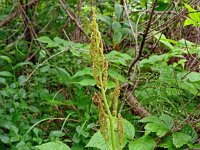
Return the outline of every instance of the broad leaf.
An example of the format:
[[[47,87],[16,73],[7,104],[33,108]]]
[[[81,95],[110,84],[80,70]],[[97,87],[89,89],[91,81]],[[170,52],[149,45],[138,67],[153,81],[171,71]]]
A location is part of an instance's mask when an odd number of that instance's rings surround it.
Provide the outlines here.
[[[130,139],[128,140],[133,140],[133,139],[135,135],[135,129],[133,125],[128,121],[125,119],[123,119],[124,125],[124,134],[125,138]]]
[[[56,43],[48,37],[47,36],[43,36],[37,39],[37,40],[48,45],[46,46],[52,48],[54,47],[58,47],[60,45]]]
[[[86,69],[80,70],[74,74],[73,78],[74,78],[87,75],[93,76],[93,70],[90,66],[90,68],[88,67],[84,68]]]
[[[122,6],[116,3],[115,4],[114,6],[115,10],[115,15],[117,19],[119,19],[121,15],[123,10]]]
[[[83,86],[95,86],[96,85],[96,81],[93,79],[91,79],[87,78],[89,79],[84,79],[78,82],[74,82],[72,83],[77,83]]]
[[[86,146],[87,147],[94,147],[98,148],[102,150],[110,150],[109,146],[108,146],[100,132],[101,131],[99,131],[95,133],[92,137],[89,142]]]
[[[154,150],[154,149],[156,145],[156,143],[152,137],[148,136],[143,136],[143,137],[136,139],[136,140],[129,143],[129,150]]]
[[[182,146],[186,144],[189,144],[192,140],[191,136],[188,135],[180,132],[176,132],[172,134],[172,136],[173,144],[174,144],[176,148],[180,148]]]
[[[1,55],[0,58],[8,62],[9,63],[13,62],[12,61],[8,56]]]
[[[13,74],[7,71],[1,71],[0,74],[0,76],[11,77],[13,77]]]
[[[126,78],[119,73],[114,69],[109,69],[108,73],[110,77],[112,77],[114,79],[117,77],[120,82],[125,82],[126,80]]]
[[[157,136],[162,137],[163,136],[169,131],[167,127],[163,126],[162,124],[152,123],[147,123],[145,126],[145,134],[150,134],[151,132],[155,132]]]
[[[113,22],[112,24],[112,28],[115,33],[117,33],[117,30],[118,32],[121,28],[121,24],[118,22]]]
[[[49,142],[38,146],[34,146],[38,149],[41,150],[70,150],[70,148],[66,145],[63,143],[59,141],[55,141],[57,142]]]

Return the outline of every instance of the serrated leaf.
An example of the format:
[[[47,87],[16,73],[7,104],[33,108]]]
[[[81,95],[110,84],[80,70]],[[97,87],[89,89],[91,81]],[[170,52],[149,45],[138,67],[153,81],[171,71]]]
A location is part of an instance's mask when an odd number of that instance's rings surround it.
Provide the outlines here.
[[[0,76],[11,77],[13,77],[13,74],[11,72],[5,71],[1,71],[0,74]]]
[[[65,144],[59,141],[55,141],[57,142],[50,142],[37,146],[34,147],[38,149],[41,150],[70,150],[69,146],[68,146]]]
[[[74,78],[87,75],[93,76],[93,69],[90,67],[86,67],[85,69],[81,70],[80,70],[74,74],[75,75],[71,78]]]
[[[186,134],[190,136],[191,136],[192,140],[192,144],[193,143],[198,139],[198,135],[195,130],[191,125],[187,124],[182,128],[181,132]]]
[[[154,150],[154,149],[156,145],[156,143],[152,137],[148,136],[143,136],[143,137],[136,139],[136,140],[129,143],[129,150]]]
[[[176,132],[172,134],[172,136],[173,144],[174,144],[176,148],[180,148],[182,146],[186,144],[189,144],[192,140],[191,136],[188,135],[180,132]]]
[[[164,114],[162,114],[159,118],[164,122],[166,126],[169,130],[173,127],[174,123],[173,118],[168,115]]]
[[[175,148],[173,144],[172,137],[170,136],[166,136],[168,137],[164,137],[164,139],[160,142],[162,143],[158,145],[158,147],[167,148],[170,150],[176,149]]]
[[[164,126],[160,124],[154,123],[147,123],[144,128],[145,128],[145,134],[150,134],[151,132],[155,132],[157,136],[162,137],[163,136],[169,131],[168,128],[167,128]]]

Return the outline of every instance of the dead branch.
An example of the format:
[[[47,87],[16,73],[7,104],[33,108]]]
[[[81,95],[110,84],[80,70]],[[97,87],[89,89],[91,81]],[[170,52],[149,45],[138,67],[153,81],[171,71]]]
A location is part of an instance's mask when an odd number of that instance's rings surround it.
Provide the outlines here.
[[[7,24],[16,17],[20,14],[20,12],[18,8],[15,12],[14,12],[9,16],[0,22],[0,28],[6,25]],[[29,7],[34,4],[40,1],[38,0],[32,0],[32,1],[26,4],[27,5],[22,5],[23,9],[24,8],[28,6]]]
[[[128,91],[126,95],[125,94],[128,104],[130,105],[132,112],[136,115],[141,116],[139,117],[143,118],[150,115],[150,113],[146,110],[144,106],[141,105],[141,104],[137,99],[132,93],[133,92]]]
[[[74,13],[72,15],[72,11],[71,13],[70,11],[66,6],[62,0],[59,0],[61,5],[72,21],[74,21],[74,22],[81,31],[82,33],[83,31],[83,33],[89,41],[90,39],[90,38],[87,33],[86,33],[82,27],[82,26],[78,20],[77,21],[76,17]]]
[[[158,0],[155,0],[153,4],[152,10],[150,16],[149,21],[146,28],[144,33],[143,36],[142,40],[138,54],[131,64],[128,70],[128,77],[129,77],[133,67],[139,60],[142,54],[142,53],[146,39],[147,35],[148,37],[149,29],[150,29],[153,16],[156,5]]]

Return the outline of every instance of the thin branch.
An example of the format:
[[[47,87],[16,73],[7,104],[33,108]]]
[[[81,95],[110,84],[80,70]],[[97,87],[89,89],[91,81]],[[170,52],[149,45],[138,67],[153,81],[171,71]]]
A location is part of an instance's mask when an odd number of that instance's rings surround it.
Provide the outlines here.
[[[86,33],[82,27],[82,26],[79,21],[75,18],[75,14],[72,15],[62,0],[59,0],[61,5],[72,21],[74,21],[74,22],[81,31],[82,33],[83,31],[83,34],[88,38],[86,39],[90,40],[90,38],[87,33]]]
[[[20,14],[20,12],[18,9],[9,16],[0,22],[0,28],[6,25],[7,24]],[[32,0],[32,1],[25,5],[22,5],[22,6],[24,9],[27,5],[29,7],[39,1],[40,0]]]
[[[129,77],[133,67],[139,60],[142,54],[142,53],[146,39],[147,35],[148,37],[149,29],[150,29],[153,16],[156,5],[158,0],[155,0],[153,4],[152,10],[150,16],[149,21],[147,25],[146,29],[143,35],[142,41],[140,47],[138,55],[136,57],[131,64],[128,70],[128,77]]]

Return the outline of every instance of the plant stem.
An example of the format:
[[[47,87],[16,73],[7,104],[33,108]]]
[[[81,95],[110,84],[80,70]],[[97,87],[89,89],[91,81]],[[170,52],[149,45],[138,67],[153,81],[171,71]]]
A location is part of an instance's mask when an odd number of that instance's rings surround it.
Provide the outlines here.
[[[106,98],[104,86],[103,88],[102,76],[100,72],[100,77],[99,75],[101,87],[101,91],[103,98],[103,99],[105,106],[109,119],[111,131],[111,138],[112,146],[112,150],[116,150],[115,145],[115,139],[114,128],[114,124],[112,115],[110,111],[108,103]]]

